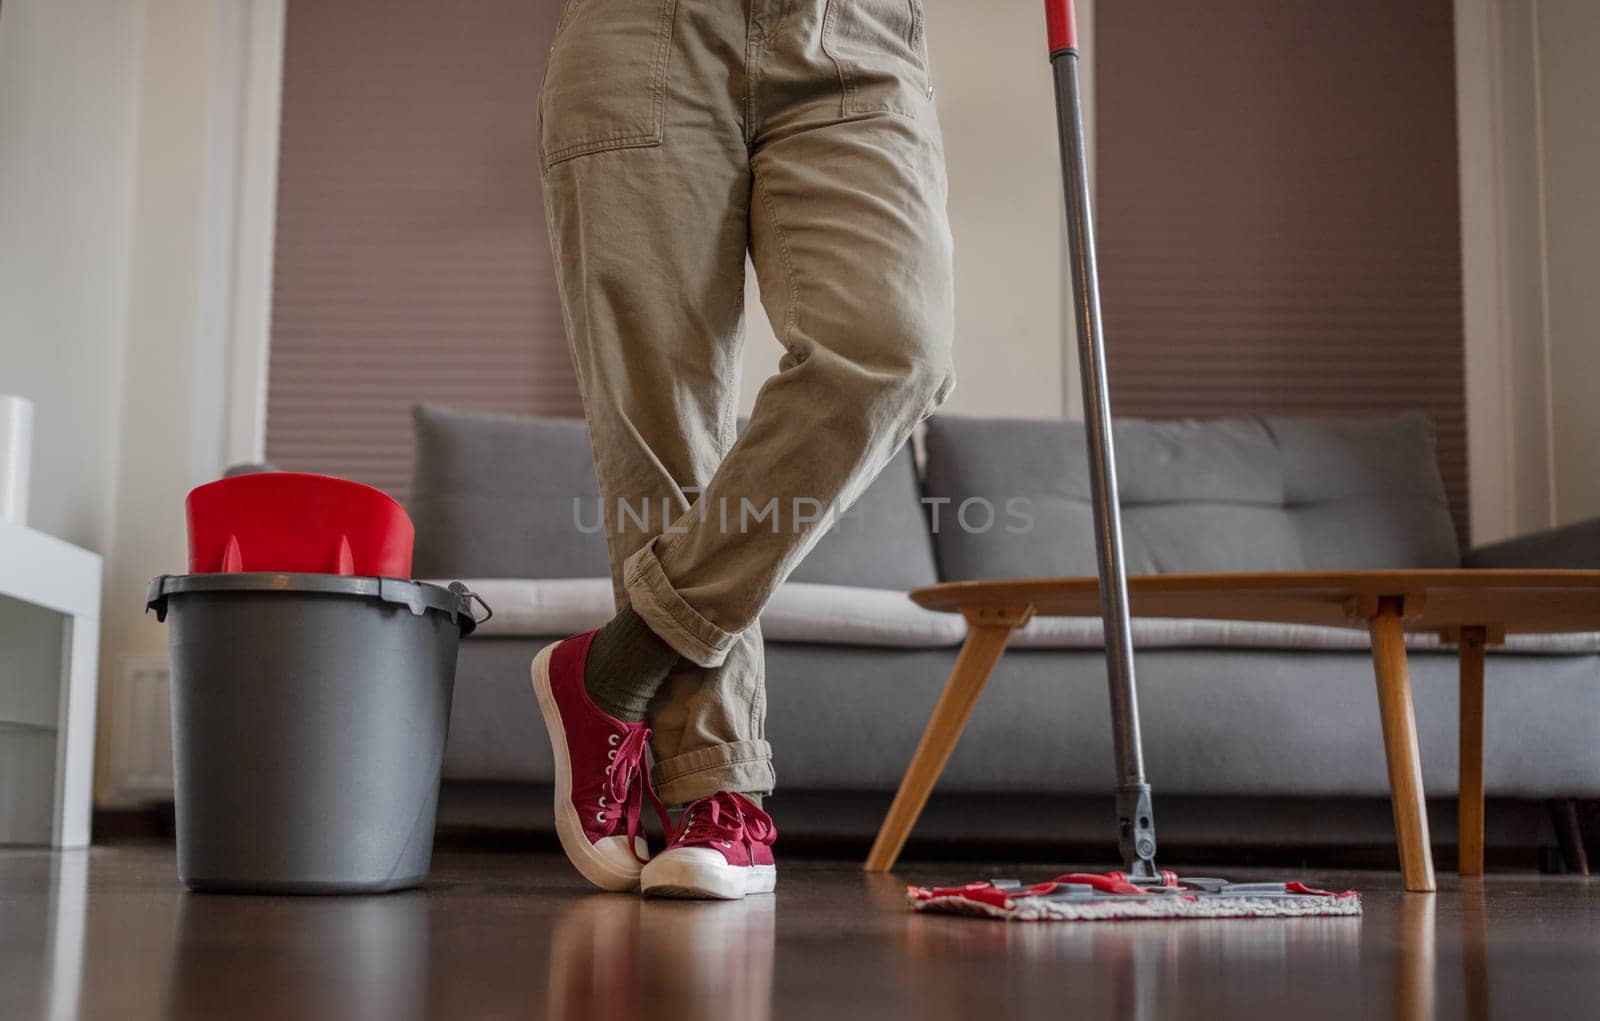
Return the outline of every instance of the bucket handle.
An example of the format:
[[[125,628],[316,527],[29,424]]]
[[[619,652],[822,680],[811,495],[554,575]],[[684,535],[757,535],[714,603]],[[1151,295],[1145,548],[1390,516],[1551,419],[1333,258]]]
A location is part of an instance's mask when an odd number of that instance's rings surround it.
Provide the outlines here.
[[[493,610],[485,600],[477,593],[471,590],[461,582],[457,581],[449,584],[449,590],[467,601],[468,615],[475,629],[493,618]],[[471,612],[471,605],[474,601],[483,609],[483,617],[476,617]]]
[[[493,617],[493,612],[484,599],[458,581],[449,583],[448,590],[464,605],[458,606],[457,612],[466,615],[467,622],[461,626],[461,634],[465,636]],[[379,577],[379,596],[383,601],[405,606],[415,615],[420,616],[425,613],[428,607],[423,600],[420,587],[413,583]],[[471,606],[474,601],[484,609],[484,615],[480,618],[473,615]]]

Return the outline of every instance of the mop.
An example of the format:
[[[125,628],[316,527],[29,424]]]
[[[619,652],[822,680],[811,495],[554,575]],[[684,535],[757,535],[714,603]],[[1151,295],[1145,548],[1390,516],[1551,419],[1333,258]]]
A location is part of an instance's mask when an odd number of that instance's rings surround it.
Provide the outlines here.
[[[1069,259],[1075,297],[1101,609],[1107,658],[1113,743],[1118,777],[1115,792],[1123,870],[1101,874],[1072,873],[1032,886],[1009,880],[979,882],[957,887],[908,888],[912,909],[1024,921],[1082,921],[1157,918],[1221,918],[1359,915],[1359,894],[1316,890],[1297,882],[1236,884],[1212,878],[1182,878],[1155,865],[1156,842],[1150,787],[1145,778],[1138,712],[1094,238],[1079,87],[1077,42],[1073,0],[1044,0],[1053,73],[1069,238]]]

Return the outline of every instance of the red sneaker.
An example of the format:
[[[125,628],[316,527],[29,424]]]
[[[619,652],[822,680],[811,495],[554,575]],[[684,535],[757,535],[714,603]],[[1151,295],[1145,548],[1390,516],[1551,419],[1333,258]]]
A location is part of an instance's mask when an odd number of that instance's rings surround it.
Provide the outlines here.
[[[637,884],[649,851],[639,823],[643,802],[647,795],[664,821],[666,816],[650,782],[646,757],[651,731],[645,723],[627,723],[605,713],[590,699],[583,684],[584,666],[594,631],[546,647],[534,658],[531,669],[533,687],[550,736],[556,768],[555,817],[558,836],[567,856],[586,879],[605,890],[632,890]]]
[[[769,893],[775,889],[776,869],[772,849],[777,832],[770,816],[743,795],[725,791],[692,803],[685,811],[678,830],[665,850],[645,865],[641,877],[641,889],[644,895],[687,898],[738,899],[750,894]]]

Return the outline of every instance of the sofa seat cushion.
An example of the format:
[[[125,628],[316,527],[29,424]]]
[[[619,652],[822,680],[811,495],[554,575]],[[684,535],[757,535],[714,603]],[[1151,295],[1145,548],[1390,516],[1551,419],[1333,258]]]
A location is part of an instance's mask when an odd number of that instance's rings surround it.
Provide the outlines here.
[[[767,640],[791,643],[924,648],[959,645],[965,634],[965,623],[959,616],[927,610],[913,604],[901,590],[874,589],[791,581],[780,588],[761,617],[763,635]],[[492,619],[479,627],[474,634],[485,637],[558,636],[582,632],[602,625],[615,612],[610,580],[598,579],[478,579],[465,582],[495,611]]]
[[[1136,648],[1207,648],[1274,649],[1294,651],[1369,651],[1370,638],[1364,629],[1292,624],[1216,620],[1143,618],[1131,621],[1131,633]],[[1097,618],[1036,618],[1013,638],[1012,647],[1042,649],[1083,649],[1103,647],[1101,620]],[[1600,653],[1600,632],[1545,635],[1526,634],[1508,636],[1506,643],[1491,652],[1557,655],[1583,655]],[[1435,634],[1407,634],[1406,647],[1414,652],[1450,648]]]
[[[902,591],[790,582],[781,587],[762,617],[763,634],[767,640],[800,644],[909,648],[938,648],[959,645],[967,629],[961,616],[926,610],[913,604]],[[605,578],[585,579],[479,579],[466,582],[494,609],[494,617],[475,632],[482,637],[549,637],[579,633],[600,626],[614,613],[611,583]],[[1138,648],[1234,648],[1321,651],[1363,651],[1369,648],[1368,635],[1360,629],[1265,623],[1178,619],[1137,619],[1132,622],[1132,635]],[[1032,649],[1087,649],[1102,647],[1100,620],[1091,618],[1037,618],[1013,637],[1012,647]],[[1511,635],[1502,652],[1574,655],[1600,653],[1600,632],[1563,635]],[[1437,635],[1407,635],[1407,647],[1419,651],[1443,648]]]

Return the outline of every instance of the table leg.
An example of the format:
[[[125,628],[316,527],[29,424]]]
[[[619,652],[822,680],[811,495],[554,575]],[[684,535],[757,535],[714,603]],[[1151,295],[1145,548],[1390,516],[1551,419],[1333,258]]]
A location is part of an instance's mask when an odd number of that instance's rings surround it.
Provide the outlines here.
[[[1483,774],[1484,684],[1486,630],[1482,627],[1463,627],[1459,635],[1459,874],[1463,876],[1481,876],[1484,871],[1484,826],[1485,820]]]
[[[1404,641],[1401,600],[1386,598],[1379,602],[1376,615],[1369,623],[1392,806],[1395,820],[1404,886],[1411,892],[1432,892],[1436,889],[1412,698]]]
[[[1017,611],[970,614],[968,635],[865,863],[866,871],[883,872],[892,868],[959,738],[977,700],[1014,629],[1026,622],[1031,613],[1031,607]]]

